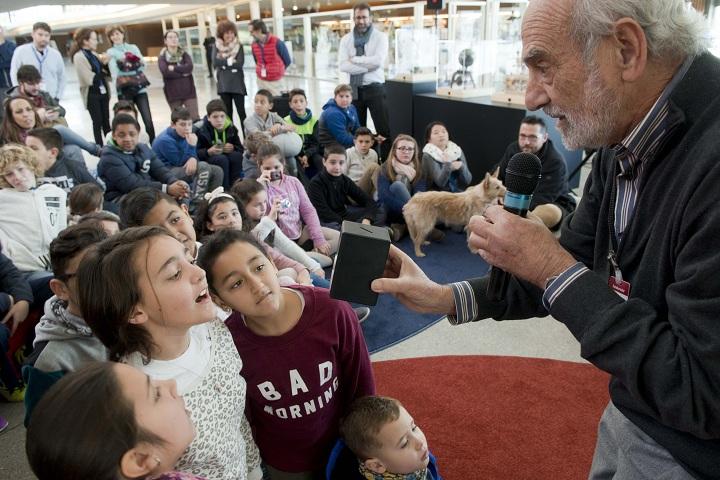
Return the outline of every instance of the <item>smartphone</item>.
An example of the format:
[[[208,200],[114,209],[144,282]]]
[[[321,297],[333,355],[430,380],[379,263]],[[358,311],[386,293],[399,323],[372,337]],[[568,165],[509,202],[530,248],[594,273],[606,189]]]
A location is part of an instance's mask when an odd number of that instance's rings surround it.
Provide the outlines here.
[[[275,181],[280,180],[282,176],[281,172],[275,170],[270,173],[270,179],[271,181]]]

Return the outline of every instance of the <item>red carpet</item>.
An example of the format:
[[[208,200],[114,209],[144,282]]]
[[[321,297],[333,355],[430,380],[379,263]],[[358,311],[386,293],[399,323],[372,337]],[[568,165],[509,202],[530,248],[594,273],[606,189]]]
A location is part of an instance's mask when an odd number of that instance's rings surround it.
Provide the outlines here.
[[[437,458],[441,475],[447,480],[577,480],[587,478],[595,445],[597,425],[609,398],[607,392],[608,376],[591,365],[532,358],[482,356],[446,356],[379,362],[373,363],[378,393],[400,399],[427,436],[430,449]]]

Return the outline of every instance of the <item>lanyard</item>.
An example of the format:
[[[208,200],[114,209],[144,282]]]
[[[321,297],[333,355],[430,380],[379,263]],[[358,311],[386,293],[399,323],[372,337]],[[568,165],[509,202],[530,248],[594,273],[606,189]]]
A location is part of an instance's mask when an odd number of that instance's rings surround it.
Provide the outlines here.
[[[617,253],[619,246],[615,226],[615,211],[617,200],[617,185],[619,181],[618,172],[618,162],[613,158],[614,165],[612,179],[612,183],[608,217],[609,246],[609,250],[607,258],[611,269],[617,281],[622,281],[622,275],[617,258]]]
[[[38,62],[38,69],[41,76],[42,78],[43,74],[43,64],[47,57],[48,56],[47,47],[44,54],[37,54],[39,53],[36,49],[34,45],[31,48],[35,57]]]

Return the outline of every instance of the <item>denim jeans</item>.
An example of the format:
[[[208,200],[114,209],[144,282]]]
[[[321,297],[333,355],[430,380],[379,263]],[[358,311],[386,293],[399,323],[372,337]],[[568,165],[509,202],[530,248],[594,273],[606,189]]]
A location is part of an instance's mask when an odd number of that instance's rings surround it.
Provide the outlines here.
[[[52,127],[59,132],[65,145],[75,145],[95,156],[99,156],[100,150],[100,146],[97,144],[84,139],[82,136],[69,128],[62,125],[55,125]]]

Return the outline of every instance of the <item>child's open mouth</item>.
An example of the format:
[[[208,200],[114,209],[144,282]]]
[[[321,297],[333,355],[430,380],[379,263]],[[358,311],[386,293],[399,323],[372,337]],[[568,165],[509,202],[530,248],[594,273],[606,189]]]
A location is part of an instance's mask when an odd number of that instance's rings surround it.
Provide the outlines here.
[[[206,301],[210,300],[207,289],[204,289],[199,296],[195,299],[195,303],[205,303]]]

